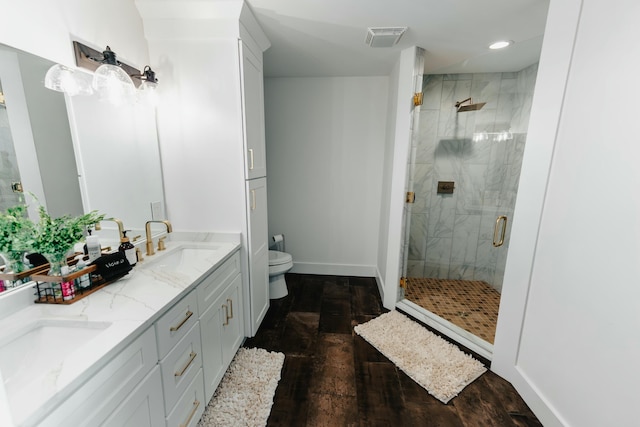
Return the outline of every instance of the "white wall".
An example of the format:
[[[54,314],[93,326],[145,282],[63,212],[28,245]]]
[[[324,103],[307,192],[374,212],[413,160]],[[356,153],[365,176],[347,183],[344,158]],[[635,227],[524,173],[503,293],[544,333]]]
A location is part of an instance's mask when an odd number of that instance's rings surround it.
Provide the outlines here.
[[[383,190],[384,198],[380,206],[382,219],[379,226],[381,235],[385,235],[386,244],[382,247],[377,255],[378,270],[381,274],[378,278],[384,306],[389,309],[393,309],[397,301],[398,288],[400,276],[400,258],[403,229],[404,200],[407,180],[407,165],[412,132],[413,99],[415,80],[414,76],[416,59],[416,47],[403,49],[391,75],[397,88],[390,90],[390,96],[396,95],[394,100],[390,101],[395,107],[392,114],[387,117],[394,129],[393,133],[389,132],[386,138],[385,175],[388,179]]]
[[[394,65],[389,77],[389,86],[388,95],[389,103],[386,121],[387,125],[385,139],[382,192],[381,197],[379,231],[379,239],[377,259],[377,268],[376,277],[381,296],[384,301],[385,287],[385,282],[387,275],[387,259],[389,255],[389,228],[391,200],[391,188],[394,164],[393,160],[395,147],[396,117],[398,97],[398,86],[400,67],[400,60],[398,59]],[[395,243],[399,246],[400,242]]]
[[[286,252],[293,254],[294,272],[317,274],[374,275],[377,256],[384,147],[388,102],[388,77],[334,77],[330,78],[269,78],[265,80],[265,102],[269,211],[269,234],[285,234]]]
[[[77,0],[32,0],[26,1],[0,0],[0,8],[3,18],[3,24],[0,28],[0,42],[9,46],[23,50],[53,61],[70,66],[75,66],[72,40],[80,40],[86,44],[102,49],[108,45],[118,54],[118,59],[140,69],[148,62],[147,43],[143,35],[142,21],[132,0],[89,1]]]
[[[239,70],[239,54],[237,40],[179,41],[157,39],[158,34],[150,34],[150,50],[159,75],[163,76],[159,89],[158,124],[164,178],[167,213],[175,229],[184,231],[213,230],[224,232],[240,232],[245,226],[243,162],[241,101]]]
[[[514,299],[517,289],[503,296],[494,357],[497,370],[505,374],[530,401],[545,425],[596,426],[608,425],[628,426],[637,424],[640,342],[637,335],[640,328],[640,200],[637,185],[640,175],[636,162],[640,155],[630,124],[637,120],[637,111],[625,107],[640,91],[621,76],[636,75],[640,63],[635,42],[640,36],[637,19],[640,14],[640,5],[632,0],[619,0],[605,3],[594,0],[559,2],[552,1],[541,65],[530,125],[530,138],[533,146],[555,144],[538,227],[535,217],[527,216],[529,231],[514,226],[512,242],[528,240],[535,234],[534,247],[528,257],[525,249],[511,247],[505,280],[512,280],[515,288],[528,290],[528,298]],[[533,158],[526,155],[527,173],[522,179],[516,213],[530,206],[528,199],[540,192],[533,185]],[[550,72],[561,75],[558,64],[571,58],[567,84],[556,89]],[[550,89],[559,90],[559,103],[550,103]],[[546,160],[535,148],[539,168],[545,169]],[[556,128],[550,114],[561,118]],[[557,53],[568,52],[570,56],[559,58]],[[525,273],[528,283],[519,283]],[[527,270],[526,258],[533,262]],[[512,334],[512,329],[521,329],[519,334]],[[561,107],[561,111],[548,112]]]

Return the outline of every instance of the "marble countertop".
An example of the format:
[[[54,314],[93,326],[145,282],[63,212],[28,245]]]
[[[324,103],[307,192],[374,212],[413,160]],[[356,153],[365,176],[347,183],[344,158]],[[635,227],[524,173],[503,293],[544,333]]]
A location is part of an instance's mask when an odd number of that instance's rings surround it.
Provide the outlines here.
[[[156,321],[162,314],[190,291],[211,271],[216,268],[241,246],[235,242],[201,242],[173,240],[167,243],[167,251],[143,259],[128,275],[92,294],[70,305],[32,304],[3,319],[3,326],[0,335],[0,344],[13,334],[17,334],[30,324],[48,322],[54,325],[58,322],[98,329],[87,341],[57,360],[50,360],[43,372],[26,381],[18,372],[2,372],[8,402],[16,425],[30,425],[39,421],[54,407],[69,396],[76,388],[102,368],[113,357]],[[7,362],[0,362],[0,367],[7,368]],[[186,257],[183,248],[190,248]],[[61,337],[60,344],[64,346],[65,338]]]

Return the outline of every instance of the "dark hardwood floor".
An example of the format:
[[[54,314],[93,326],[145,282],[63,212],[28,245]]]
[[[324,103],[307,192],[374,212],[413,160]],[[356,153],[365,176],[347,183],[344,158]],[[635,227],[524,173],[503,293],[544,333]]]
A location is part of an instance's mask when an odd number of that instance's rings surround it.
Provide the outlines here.
[[[430,395],[363,339],[353,332],[353,326],[368,321],[386,311],[382,306],[374,278],[365,278],[287,274],[289,295],[279,300],[271,300],[271,307],[256,336],[246,341],[245,346],[283,352],[286,357],[268,424],[270,426],[411,426],[469,427],[474,426],[541,426],[541,424],[509,383],[489,371],[464,389],[460,394],[445,405]]]

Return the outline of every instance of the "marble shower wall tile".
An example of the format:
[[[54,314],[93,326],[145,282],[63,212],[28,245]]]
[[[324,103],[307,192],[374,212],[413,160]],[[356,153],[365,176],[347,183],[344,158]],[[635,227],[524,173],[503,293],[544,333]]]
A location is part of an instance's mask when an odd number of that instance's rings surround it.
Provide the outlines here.
[[[406,277],[425,277],[424,274],[424,261],[415,261],[409,260],[407,263],[407,272]]]
[[[451,264],[470,265],[475,265],[476,254],[478,243],[479,231],[481,215],[456,215],[454,227],[453,239],[451,253]]]
[[[473,75],[472,87],[470,95],[474,103],[482,102],[486,102],[486,104],[481,111],[488,109],[497,109],[498,98],[500,91],[500,84],[502,77],[502,73],[478,73]]]
[[[516,79],[504,79],[501,80],[497,111],[496,112],[496,119],[494,131],[500,132],[498,131],[509,130],[511,127],[511,122],[516,105],[517,99],[516,95],[517,87]]]
[[[431,198],[433,195],[433,164],[428,164],[416,163],[414,166],[414,180],[412,188],[415,193],[415,201],[412,207],[412,212],[415,213],[427,212],[430,205]]]
[[[492,246],[492,241],[486,240],[479,240],[476,255],[474,275],[474,280],[483,280],[490,284],[494,281],[498,254],[498,250]]]
[[[453,230],[455,218],[456,195],[455,194],[437,194],[432,197],[428,212],[427,229],[428,236],[432,238],[436,237],[440,238],[444,237],[451,238],[453,235]]]
[[[440,110],[442,94],[442,86],[443,80],[442,75],[427,75],[423,77],[423,103],[420,110],[430,109],[433,110]]]
[[[448,277],[450,258],[451,254],[452,238],[429,238],[427,241],[427,247],[424,271],[426,277],[444,278]]]
[[[408,260],[424,261],[426,252],[427,228],[427,213],[410,214],[411,220],[408,253]]]
[[[456,215],[482,214],[486,171],[488,165],[464,164],[456,182],[457,192]]]
[[[435,150],[438,142],[437,135],[437,130],[440,110],[428,110],[422,109],[420,115],[420,124],[418,133],[418,137],[416,157],[416,162],[421,163],[434,163],[435,159]]]
[[[514,112],[512,120],[512,132],[526,133],[527,132],[533,96],[538,68],[538,64],[536,63],[526,68],[519,72],[516,78],[516,93],[517,97],[516,104],[517,106]]]

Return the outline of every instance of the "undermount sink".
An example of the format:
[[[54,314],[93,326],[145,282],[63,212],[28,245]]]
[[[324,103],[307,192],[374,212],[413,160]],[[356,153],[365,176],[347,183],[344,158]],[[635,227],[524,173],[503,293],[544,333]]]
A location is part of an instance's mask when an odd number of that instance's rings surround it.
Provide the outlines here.
[[[27,390],[30,384],[47,379],[53,368],[64,361],[67,356],[84,346],[110,326],[111,322],[92,322],[77,320],[40,319],[18,327],[10,327],[11,332],[0,334],[0,369],[7,394],[10,399],[14,396],[21,394]]]
[[[145,258],[143,264],[143,268],[149,268],[154,270],[169,271],[183,271],[198,267],[204,264],[207,265],[214,263],[219,256],[218,247],[214,246],[202,247],[196,247],[186,246],[184,247],[179,247],[165,254],[158,253],[153,256]]]

